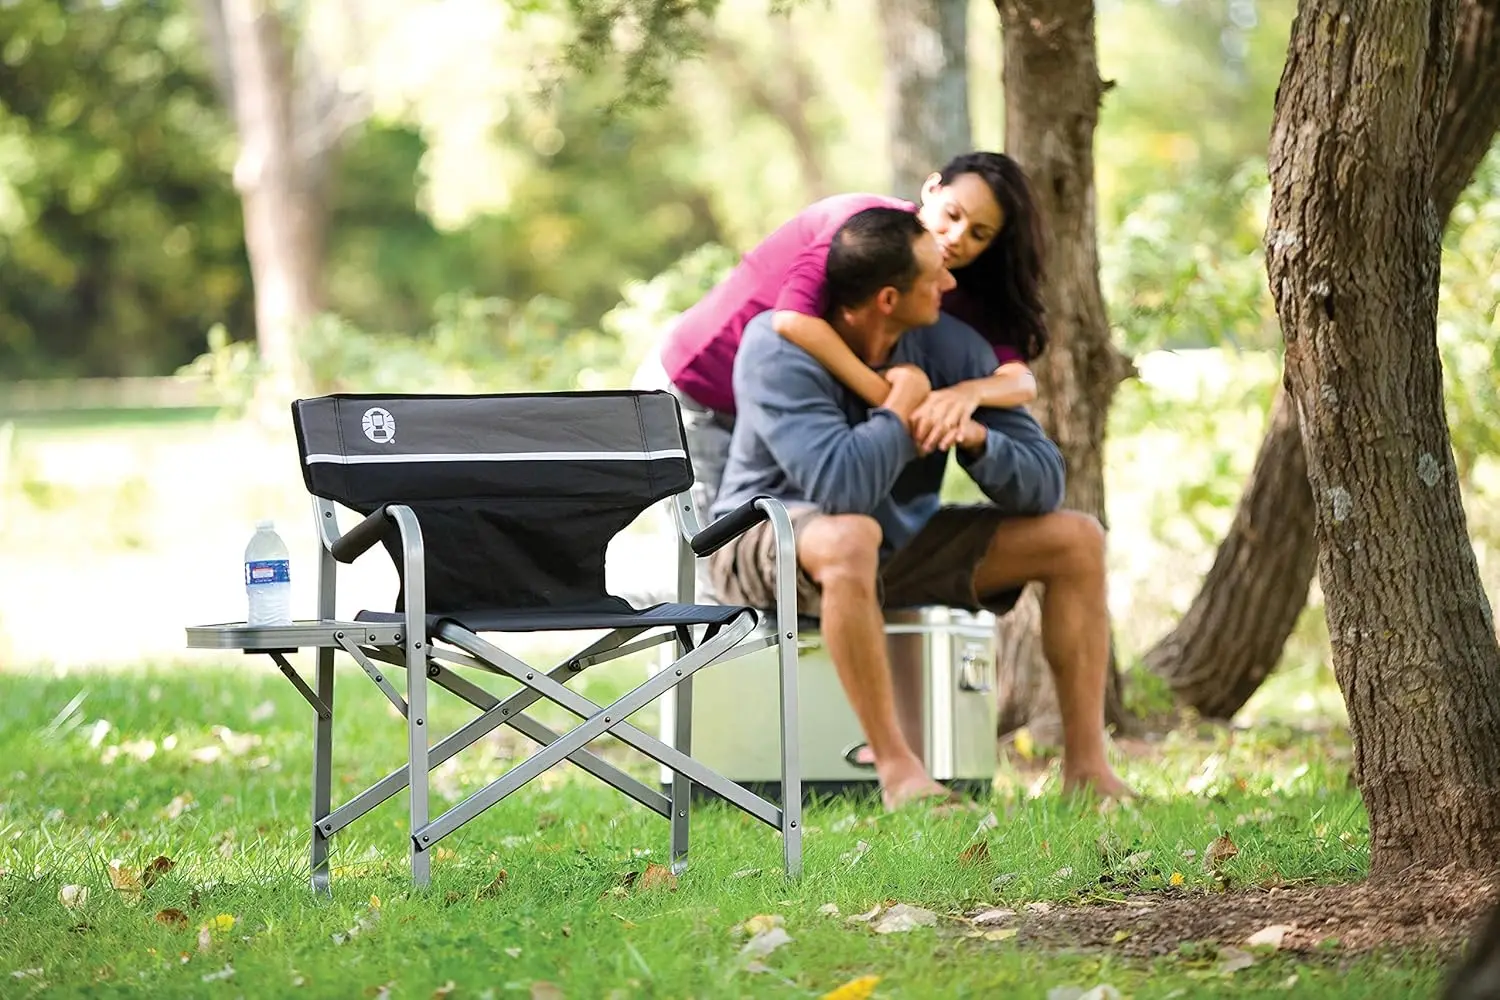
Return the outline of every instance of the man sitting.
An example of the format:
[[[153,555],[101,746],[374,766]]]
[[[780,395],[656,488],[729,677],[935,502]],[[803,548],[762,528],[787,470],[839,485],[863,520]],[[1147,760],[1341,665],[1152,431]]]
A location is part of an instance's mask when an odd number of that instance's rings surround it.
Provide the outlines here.
[[[994,366],[993,353],[977,332],[939,312],[942,294],[954,285],[936,242],[912,212],[874,207],[850,217],[828,251],[826,317],[858,356],[873,368],[890,368],[894,390],[884,406],[870,409],[804,351],[773,332],[768,312],[749,322],[733,369],[738,416],[714,516],[721,516],[757,495],[771,495],[787,504],[797,536],[799,611],[820,618],[824,640],[871,750],[887,809],[948,792],[932,780],[898,725],[881,610],[933,605],[1005,613],[1028,581],[1044,582],[1043,643],[1056,680],[1064,727],[1064,787],[1117,795],[1129,793],[1106,760],[1103,708],[1108,652],[1104,533],[1095,518],[1060,509],[1065,474],[1061,455],[1028,412],[983,408],[961,427],[956,444],[959,463],[993,503],[943,507],[938,499],[948,453],[920,455],[905,422],[927,389],[985,376]],[[710,566],[715,592],[726,602],[767,608],[774,604],[775,544],[770,524],[762,524],[714,554]]]

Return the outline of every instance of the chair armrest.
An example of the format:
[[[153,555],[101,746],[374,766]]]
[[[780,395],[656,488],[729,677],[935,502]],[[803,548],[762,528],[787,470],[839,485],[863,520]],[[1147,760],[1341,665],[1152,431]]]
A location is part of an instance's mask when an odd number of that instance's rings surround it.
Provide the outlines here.
[[[351,563],[383,538],[394,526],[394,522],[389,517],[387,505],[382,505],[333,542],[330,551],[335,560],[342,563]]]
[[[758,502],[769,497],[757,496],[747,501],[737,509],[718,519],[697,533],[688,543],[697,557],[705,557],[716,551],[757,524],[767,520],[769,516],[765,510],[758,506]]]

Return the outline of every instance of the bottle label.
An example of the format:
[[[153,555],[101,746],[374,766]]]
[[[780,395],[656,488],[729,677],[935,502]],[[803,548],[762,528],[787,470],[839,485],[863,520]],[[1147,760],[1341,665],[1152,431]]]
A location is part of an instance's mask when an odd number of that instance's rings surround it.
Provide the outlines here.
[[[245,567],[246,585],[289,583],[289,560],[265,560],[246,562]]]

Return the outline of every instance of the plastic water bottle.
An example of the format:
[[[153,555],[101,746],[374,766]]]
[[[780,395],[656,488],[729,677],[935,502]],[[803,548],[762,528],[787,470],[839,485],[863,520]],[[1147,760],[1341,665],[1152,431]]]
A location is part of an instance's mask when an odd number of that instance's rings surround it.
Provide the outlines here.
[[[275,531],[273,520],[262,520],[256,524],[256,530],[245,551],[245,580],[248,599],[248,612],[247,625],[252,626],[286,625],[291,623],[291,591],[289,573],[289,552],[283,541]]]

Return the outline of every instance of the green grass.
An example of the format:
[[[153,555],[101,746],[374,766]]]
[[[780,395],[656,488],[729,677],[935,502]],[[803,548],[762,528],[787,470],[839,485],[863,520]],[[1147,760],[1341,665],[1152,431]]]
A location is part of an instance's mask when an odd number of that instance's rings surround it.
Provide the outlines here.
[[[862,975],[881,976],[875,997],[1045,997],[1050,988],[1111,983],[1129,996],[1281,996],[1293,974],[1299,997],[1430,996],[1444,971],[1438,959],[1416,955],[1309,961],[1271,955],[1228,977],[1194,949],[1151,962],[969,938],[960,916],[981,906],[1117,898],[1121,892],[1206,893],[1217,889],[1192,852],[1227,830],[1241,849],[1225,870],[1232,886],[1273,880],[1346,881],[1363,875],[1368,833],[1359,800],[1346,781],[1347,741],[1341,735],[1268,727],[1255,733],[1173,734],[1148,758],[1125,763],[1130,779],[1151,798],[1141,806],[1104,811],[1061,802],[1044,771],[1040,797],[1020,793],[1037,778],[1008,768],[997,777],[996,828],[978,833],[978,816],[883,815],[869,801],[822,802],[806,812],[806,877],[790,885],[780,875],[777,835],[723,805],[695,811],[693,864],[672,889],[625,885],[629,875],[665,859],[667,824],[595,782],[558,770],[444,841],[428,892],[411,892],[406,876],[404,795],[387,803],[335,838],[333,899],[316,898],[305,886],[309,712],[274,669],[250,658],[229,667],[0,676],[0,996],[361,996],[430,997],[452,982],[454,997],[530,997],[537,981],[556,983],[567,997],[810,997]],[[354,793],[400,761],[403,729],[373,686],[352,666],[340,666],[334,775],[336,798]],[[502,769],[519,744],[492,738],[434,776],[437,802],[454,802]],[[938,912],[938,926],[889,936],[819,911],[830,902],[847,915],[900,901]],[[771,972],[747,972],[733,929],[758,914],[781,916],[792,940],[765,960]],[[161,854],[176,864],[140,895],[111,888],[111,860],[136,873]],[[469,714],[440,694],[431,717],[441,733]],[[65,884],[88,887],[87,903],[71,910],[58,901]],[[624,681],[601,670],[590,697],[604,699]],[[978,837],[988,844],[988,860],[972,865],[960,857]],[[1126,875],[1122,858],[1150,850],[1145,866]],[[156,921],[168,909],[182,913],[185,927]],[[483,892],[503,868],[503,888]]]

